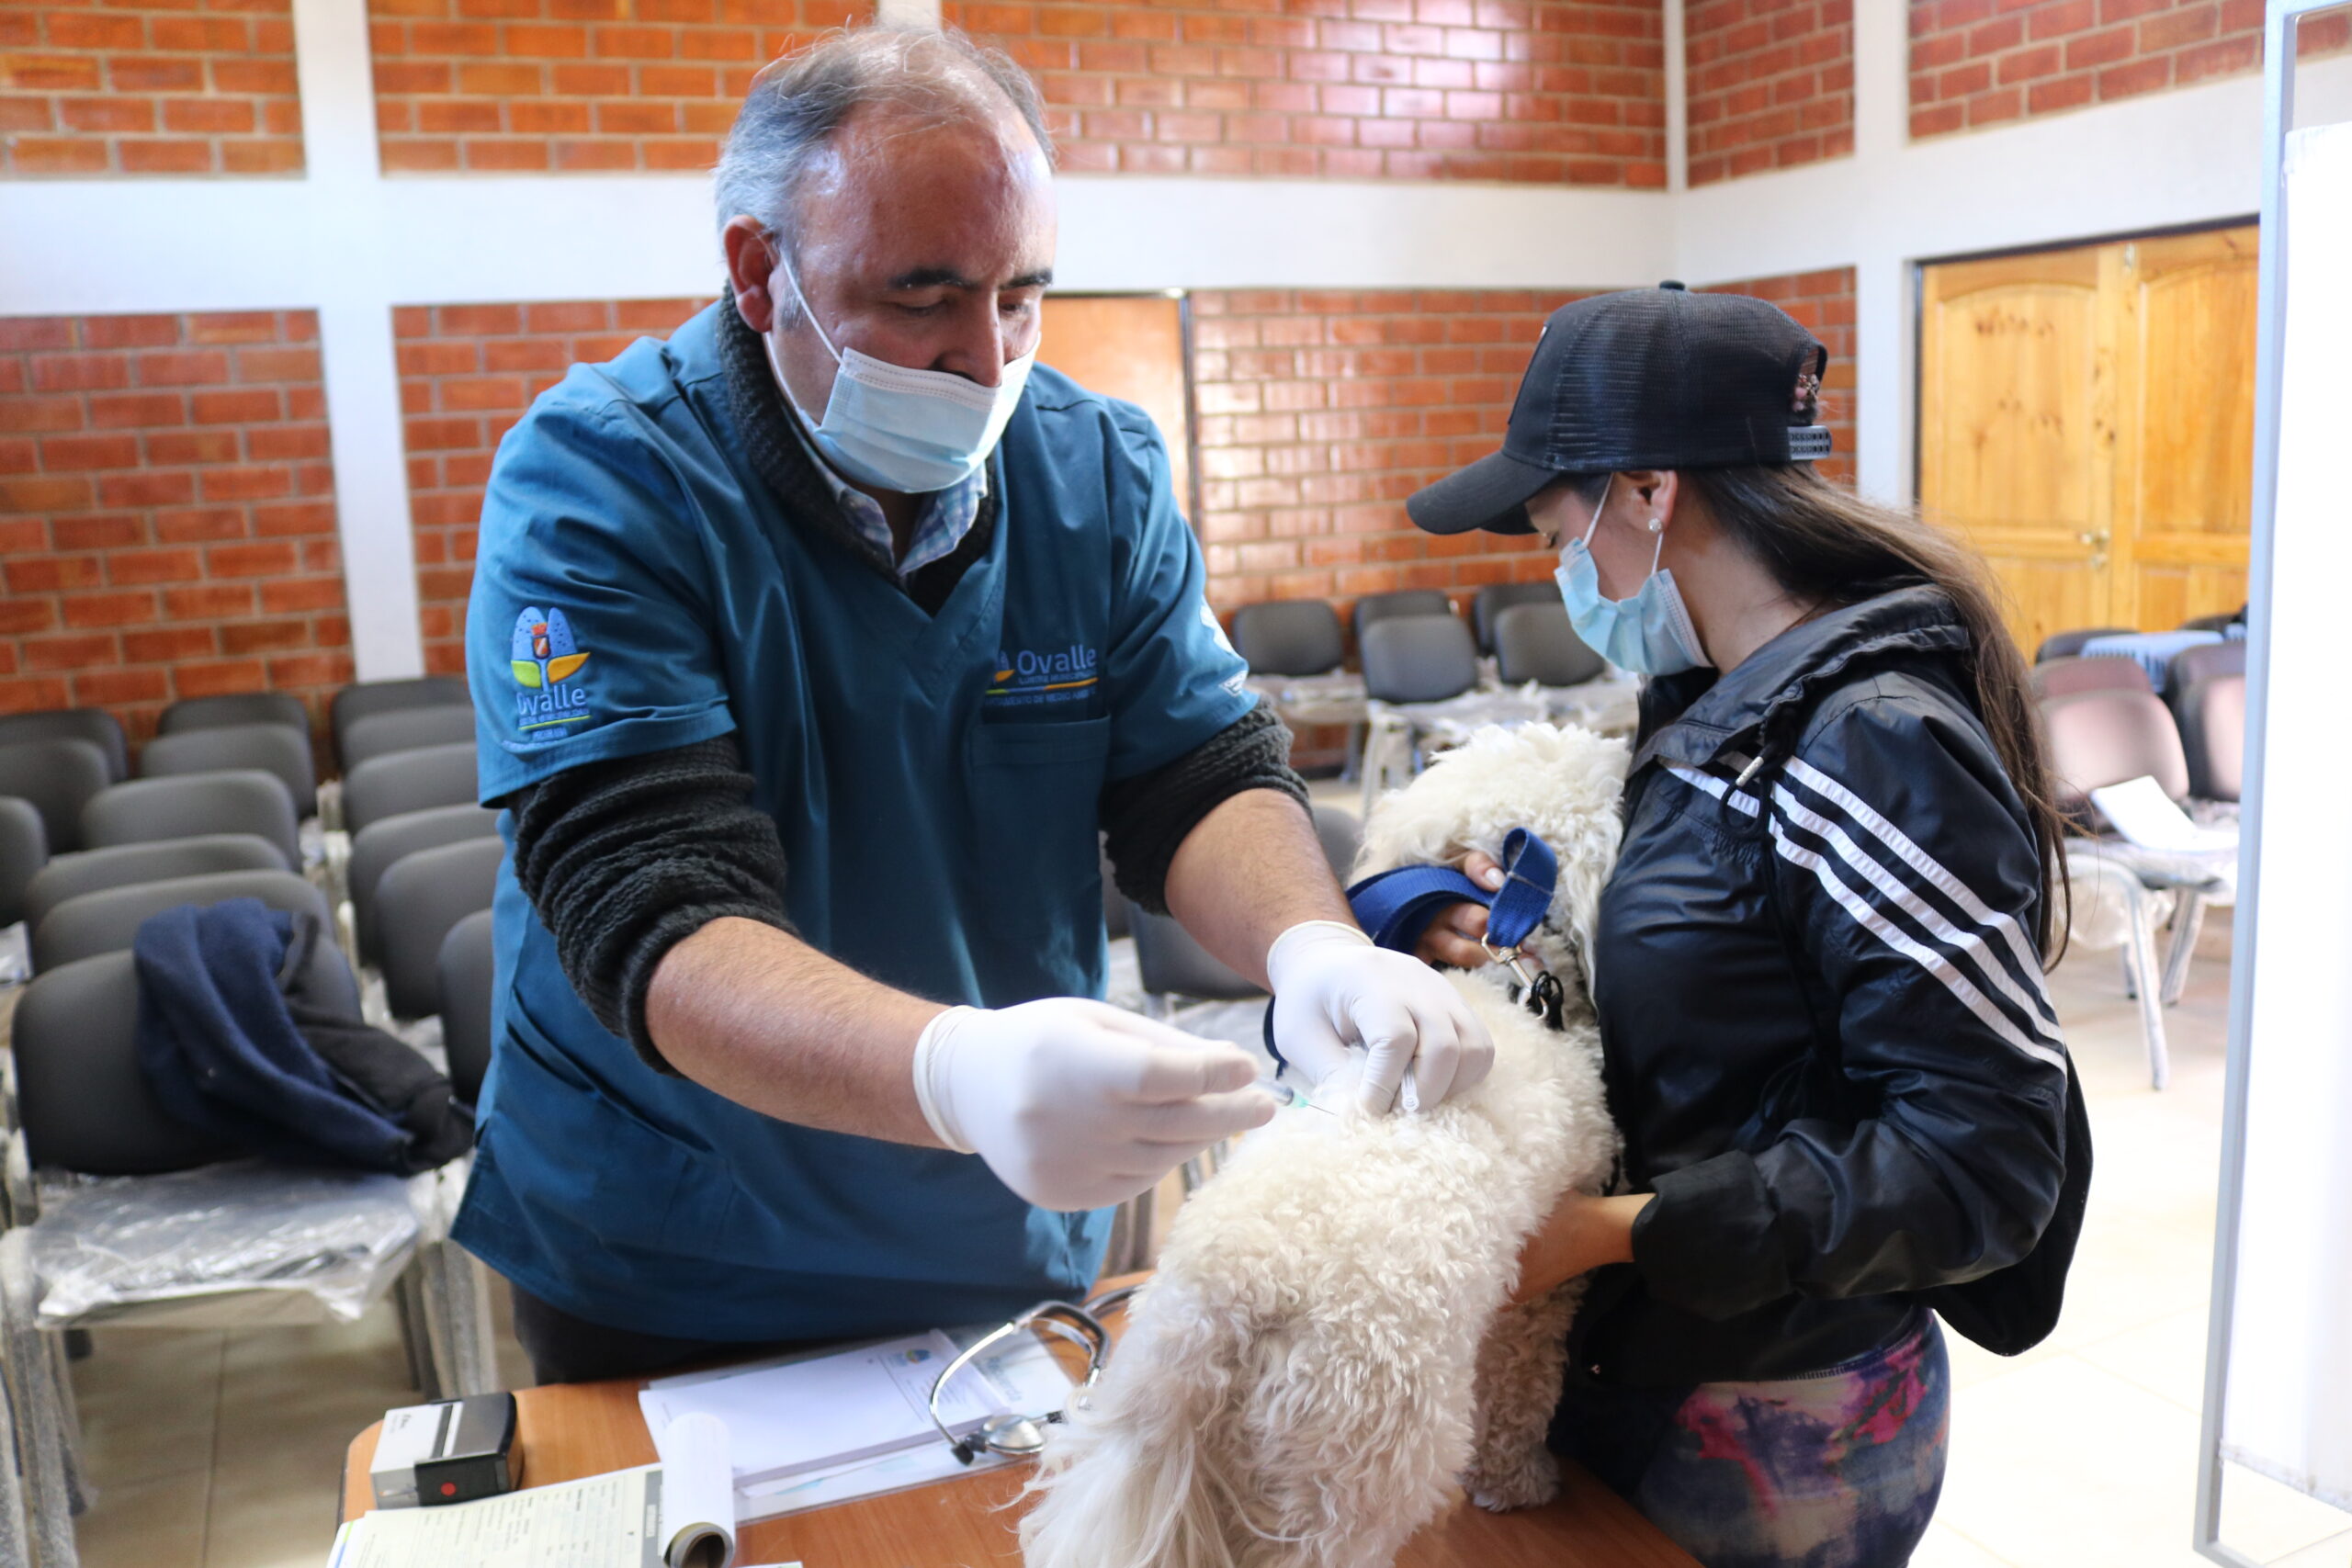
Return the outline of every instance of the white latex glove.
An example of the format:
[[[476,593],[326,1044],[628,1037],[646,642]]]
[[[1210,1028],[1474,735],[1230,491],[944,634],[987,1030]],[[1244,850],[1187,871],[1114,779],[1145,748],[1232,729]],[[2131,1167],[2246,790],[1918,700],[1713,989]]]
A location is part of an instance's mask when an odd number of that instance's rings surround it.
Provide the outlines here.
[[[1072,1212],[1114,1204],[1152,1187],[1170,1170],[1213,1144],[1265,1123],[1277,1109],[1272,1095],[1248,1088],[1257,1077],[1255,1059],[1230,1044],[1198,1038],[1098,1001],[1049,998],[996,1010],[956,1006],[933,1019],[920,1036],[913,1059],[914,1087],[931,1129],[952,1149],[978,1154],[1013,1192],[1042,1208]]]
[[[1493,1043],[1487,1032],[1450,983],[1417,958],[1377,948],[1362,930],[1337,922],[1316,919],[1285,930],[1269,948],[1266,964],[1272,996],[1274,1040],[1285,1059],[1308,1081],[1319,1100],[1326,1086],[1340,1093],[1353,1080],[1357,1102],[1370,1114],[1386,1114],[1401,1099],[1406,1111],[1428,1110],[1482,1081],[1492,1066]]]

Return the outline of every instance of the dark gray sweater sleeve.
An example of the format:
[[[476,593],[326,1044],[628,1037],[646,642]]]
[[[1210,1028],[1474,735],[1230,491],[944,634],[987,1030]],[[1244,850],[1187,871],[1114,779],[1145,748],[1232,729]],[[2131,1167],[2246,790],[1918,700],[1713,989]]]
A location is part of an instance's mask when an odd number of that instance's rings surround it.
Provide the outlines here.
[[[774,819],[749,804],[752,784],[732,735],[680,748],[612,761],[583,763],[505,798],[514,815],[514,859],[518,884],[555,938],[559,963],[571,985],[605,1028],[628,1039],[655,1069],[674,1074],[646,1032],[645,1003],[652,975],[670,948],[713,919],[735,915],[791,931],[783,897],[785,859]]]
[[[1130,901],[1154,914],[1167,914],[1165,881],[1174,855],[1187,836],[1213,808],[1233,795],[1250,789],[1271,789],[1291,795],[1305,810],[1309,798],[1304,779],[1289,766],[1290,731],[1262,703],[1199,747],[1148,773],[1107,784],[1101,796],[1100,815],[1117,887]]]

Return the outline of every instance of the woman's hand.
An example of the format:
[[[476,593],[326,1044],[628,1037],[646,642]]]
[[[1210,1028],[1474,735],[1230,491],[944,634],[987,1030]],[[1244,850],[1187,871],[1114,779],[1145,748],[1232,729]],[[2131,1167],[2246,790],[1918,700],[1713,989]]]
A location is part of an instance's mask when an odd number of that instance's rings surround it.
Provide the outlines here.
[[[1596,1197],[1572,1191],[1566,1194],[1523,1247],[1521,1258],[1521,1278],[1509,1304],[1521,1305],[1542,1298],[1562,1283],[1604,1265],[1634,1260],[1632,1233],[1635,1218],[1655,1195]]]
[[[1474,970],[1492,961],[1481,942],[1487,927],[1488,910],[1479,905],[1464,902],[1446,907],[1430,922],[1414,952],[1426,963]],[[1499,862],[1481,852],[1472,851],[1463,858],[1458,866],[1475,884],[1491,892],[1499,890],[1505,878]]]

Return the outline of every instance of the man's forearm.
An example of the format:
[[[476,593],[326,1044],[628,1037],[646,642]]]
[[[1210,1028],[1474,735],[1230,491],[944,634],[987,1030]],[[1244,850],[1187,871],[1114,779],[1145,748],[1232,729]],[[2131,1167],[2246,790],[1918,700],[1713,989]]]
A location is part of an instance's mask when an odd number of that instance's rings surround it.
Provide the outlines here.
[[[757,1111],[797,1124],[910,1145],[940,1147],[922,1111],[912,1085],[911,1064],[917,1037],[943,1006],[892,989],[824,955],[792,935],[755,920],[729,918],[713,920],[670,948],[656,968],[644,1005],[648,1030],[667,1062],[694,1081]]]
[[[1182,841],[1170,863],[1166,883],[1169,909],[1203,947],[1256,985],[1266,985],[1265,957],[1275,937],[1301,920],[1328,919],[1353,924],[1350,907],[1329,865],[1309,815],[1288,795],[1275,790],[1251,789],[1231,795],[1204,816]]]

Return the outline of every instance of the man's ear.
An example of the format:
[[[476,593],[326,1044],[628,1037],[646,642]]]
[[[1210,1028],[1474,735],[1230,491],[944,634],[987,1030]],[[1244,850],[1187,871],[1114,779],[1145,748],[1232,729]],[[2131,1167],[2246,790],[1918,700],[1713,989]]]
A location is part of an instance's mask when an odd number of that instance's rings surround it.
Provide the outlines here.
[[[776,264],[774,247],[758,221],[746,214],[731,219],[722,232],[722,243],[736,310],[745,324],[754,332],[764,334],[774,322],[775,303],[769,287]]]

